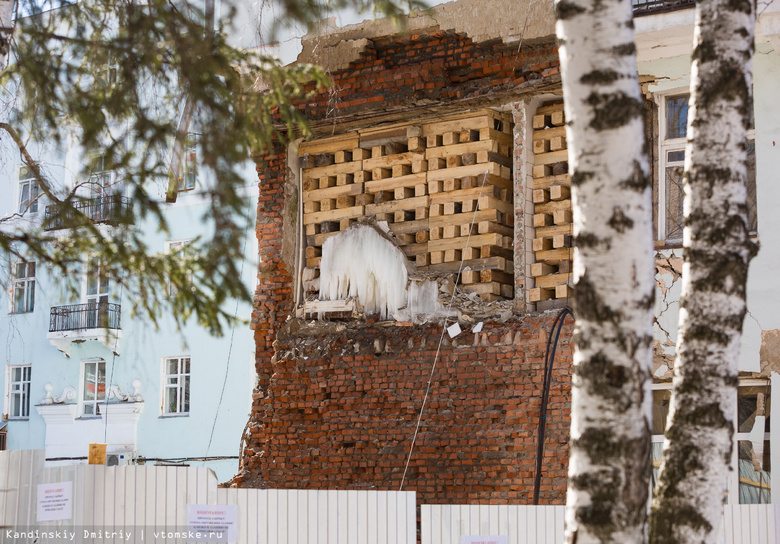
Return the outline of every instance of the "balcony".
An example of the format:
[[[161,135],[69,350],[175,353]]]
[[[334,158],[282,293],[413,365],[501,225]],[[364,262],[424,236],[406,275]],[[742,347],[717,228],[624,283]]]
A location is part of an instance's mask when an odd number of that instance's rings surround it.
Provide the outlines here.
[[[664,12],[695,7],[695,0],[632,0],[634,16]]]
[[[73,227],[79,220],[76,210],[88,218],[92,223],[113,225],[130,222],[131,218],[130,209],[130,200],[115,194],[85,199],[80,199],[72,203],[72,208],[58,204],[47,206],[45,212],[44,227],[46,231]]]
[[[94,304],[88,303],[86,304],[77,304],[64,306],[52,307],[50,311],[50,319],[49,332],[75,331],[98,328],[107,329],[120,329],[121,308],[120,304],[106,303]]]
[[[50,311],[50,323],[47,338],[51,344],[68,357],[71,353],[71,346],[73,342],[82,343],[88,341],[98,341],[112,351],[117,352],[117,343],[121,336],[120,322],[121,314],[121,304],[89,302],[89,303],[52,307]]]

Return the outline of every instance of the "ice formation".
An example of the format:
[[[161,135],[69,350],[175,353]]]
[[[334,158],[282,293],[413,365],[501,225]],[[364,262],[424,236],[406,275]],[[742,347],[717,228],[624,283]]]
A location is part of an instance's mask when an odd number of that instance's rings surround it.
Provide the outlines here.
[[[350,228],[335,236],[328,238],[322,246],[322,257],[320,267],[320,300],[344,300],[356,296],[367,313],[379,313],[382,319],[386,319],[407,305],[407,289],[408,273],[405,255],[391,242],[378,233],[375,228],[365,225],[358,225]]]

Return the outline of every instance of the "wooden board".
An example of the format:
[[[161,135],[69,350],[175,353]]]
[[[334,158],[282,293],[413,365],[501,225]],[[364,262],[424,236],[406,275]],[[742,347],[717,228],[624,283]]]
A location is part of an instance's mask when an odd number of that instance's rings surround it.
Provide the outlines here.
[[[359,138],[358,134],[354,132],[337,136],[304,142],[299,145],[298,151],[299,157],[307,153],[314,155],[322,153],[332,153],[343,150],[349,150],[358,147]]]
[[[338,220],[362,217],[364,214],[366,206],[356,206],[355,207],[332,210],[323,212],[319,212],[304,214],[304,225]]]
[[[426,172],[421,172],[423,173],[412,174],[394,178],[392,177],[384,179],[368,181],[364,183],[366,193],[376,193],[376,192],[393,190],[397,188],[408,187],[412,187],[426,184]]]

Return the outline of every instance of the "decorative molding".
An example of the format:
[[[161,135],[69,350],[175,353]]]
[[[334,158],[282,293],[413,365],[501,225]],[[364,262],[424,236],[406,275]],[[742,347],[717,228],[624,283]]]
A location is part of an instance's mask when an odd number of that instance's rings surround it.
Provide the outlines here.
[[[47,383],[44,387],[47,395],[38,403],[41,405],[63,404],[67,400],[75,400],[77,396],[77,392],[75,388],[71,386],[66,386],[61,395],[57,397],[52,395],[53,387],[52,383]]]

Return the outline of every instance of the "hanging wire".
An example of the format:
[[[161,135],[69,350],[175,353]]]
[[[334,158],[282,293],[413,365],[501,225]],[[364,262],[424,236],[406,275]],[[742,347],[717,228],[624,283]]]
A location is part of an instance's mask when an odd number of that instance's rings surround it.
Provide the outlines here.
[[[550,330],[547,343],[544,361],[544,365],[543,385],[537,434],[537,446],[535,474],[533,496],[533,505],[538,505],[540,488],[546,424],[546,417],[552,373],[552,369],[555,357],[555,353],[562,328],[564,324],[566,315],[573,316],[572,309],[567,306],[559,312],[554,321]],[[555,332],[553,341],[553,331]]]
[[[424,411],[430,391],[433,377],[438,360],[445,333],[447,329],[447,324],[448,318],[445,316],[439,341],[430,374],[428,380],[424,396],[406,462],[399,491],[402,491],[410,462],[414,449]],[[469,247],[472,231],[475,223],[476,215],[479,205],[475,206],[465,248]],[[456,276],[455,285],[457,285],[461,275],[465,258],[465,251],[462,256],[458,271]],[[483,176],[477,200],[479,203],[488,175],[488,170]],[[447,315],[449,315],[454,301],[456,290],[454,285],[447,311]]]

